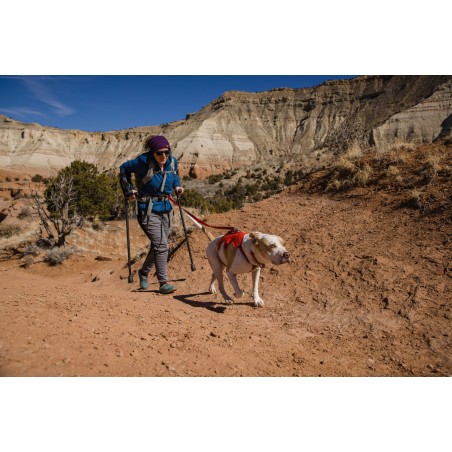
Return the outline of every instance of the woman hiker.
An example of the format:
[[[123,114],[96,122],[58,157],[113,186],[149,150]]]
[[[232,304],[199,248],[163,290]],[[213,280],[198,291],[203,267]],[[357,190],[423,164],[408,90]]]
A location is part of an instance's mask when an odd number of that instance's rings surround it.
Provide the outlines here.
[[[149,136],[144,143],[144,152],[136,158],[125,162],[120,167],[120,182],[125,196],[129,199],[136,199],[138,210],[137,219],[142,229],[151,242],[151,247],[141,268],[138,272],[141,289],[149,289],[148,276],[155,263],[157,277],[160,284],[159,292],[165,294],[173,293],[177,287],[169,283],[167,271],[168,245],[168,235],[171,224],[171,214],[172,206],[166,196],[171,194],[174,188],[179,195],[183,192],[178,174],[178,162],[171,154],[170,144],[164,136]],[[132,185],[131,174],[135,173],[135,180],[138,190]]]

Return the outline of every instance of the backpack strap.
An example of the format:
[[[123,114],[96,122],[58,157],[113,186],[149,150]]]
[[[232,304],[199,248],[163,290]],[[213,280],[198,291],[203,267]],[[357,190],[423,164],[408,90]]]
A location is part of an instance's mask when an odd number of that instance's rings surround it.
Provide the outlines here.
[[[146,184],[153,176],[154,174],[154,165],[152,161],[150,159],[149,162],[149,166],[147,174],[144,177],[141,182],[141,186],[142,185]]]
[[[160,190],[162,193],[166,182],[167,174],[170,173],[176,174],[175,165],[175,159],[173,158],[172,157],[170,165],[171,169],[170,171],[159,171],[159,173],[163,173],[163,178]],[[141,185],[143,185],[147,183],[153,177],[154,173],[154,165],[153,161],[149,158],[149,168],[147,173],[141,181]]]

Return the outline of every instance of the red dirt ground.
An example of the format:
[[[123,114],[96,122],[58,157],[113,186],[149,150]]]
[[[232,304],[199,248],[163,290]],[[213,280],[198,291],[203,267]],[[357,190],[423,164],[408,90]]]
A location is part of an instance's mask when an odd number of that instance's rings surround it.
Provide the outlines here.
[[[292,264],[267,267],[262,274],[260,293],[266,304],[265,308],[254,309],[250,295],[250,275],[238,277],[247,294],[232,306],[222,304],[220,295],[207,293],[211,272],[204,252],[209,239],[200,231],[194,231],[190,238],[197,270],[191,273],[186,247],[182,247],[169,263],[170,276],[177,281],[178,291],[171,295],[158,295],[156,280],[151,280],[151,292],[133,292],[138,286],[137,275],[130,286],[127,281],[125,233],[123,222],[110,223],[105,231],[91,232],[91,250],[76,254],[57,268],[40,262],[23,269],[17,259],[0,262],[0,375],[5,376],[447,376],[452,375],[450,221],[445,215],[424,216],[417,210],[397,209],[381,194],[357,190],[345,196],[309,194],[295,186],[279,195],[236,211],[207,217],[208,224],[232,225],[243,230],[278,234],[283,238],[292,256]],[[146,242],[134,221],[132,227],[132,249],[134,255]],[[112,259],[107,261],[95,260],[98,255]]]

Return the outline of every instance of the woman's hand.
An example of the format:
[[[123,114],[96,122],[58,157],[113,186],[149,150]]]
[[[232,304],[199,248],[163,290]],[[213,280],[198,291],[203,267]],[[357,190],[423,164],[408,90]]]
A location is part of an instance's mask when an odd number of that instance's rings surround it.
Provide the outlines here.
[[[182,187],[176,187],[175,189],[177,194],[180,195],[184,192],[184,188]]]

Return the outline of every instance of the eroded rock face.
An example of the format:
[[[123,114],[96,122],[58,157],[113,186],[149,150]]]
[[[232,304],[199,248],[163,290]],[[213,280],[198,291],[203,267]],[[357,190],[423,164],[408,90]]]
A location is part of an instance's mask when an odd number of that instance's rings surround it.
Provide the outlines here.
[[[375,128],[372,133],[373,141],[376,146],[383,147],[398,140],[403,141],[414,141],[420,143],[430,143],[439,138],[451,138],[452,114],[452,80],[449,81],[437,87],[431,95],[414,106],[392,116],[380,126]]]
[[[0,167],[46,174],[57,171],[77,159],[95,163],[100,170],[118,167],[122,162],[139,154],[146,137],[151,134],[163,134],[170,140],[174,154],[179,159],[181,175],[189,174],[193,177],[204,178],[210,174],[258,163],[265,164],[281,161],[314,161],[318,151],[336,151],[347,146],[344,136],[352,135],[362,143],[381,147],[396,140],[430,142],[440,137],[449,137],[451,133],[452,76],[361,76],[352,80],[332,81],[309,89],[290,89],[282,88],[259,93],[227,92],[198,112],[187,115],[187,119],[161,126],[145,127],[119,131],[93,133],[74,130],[65,130],[18,122],[0,115]]]
[[[11,120],[0,115],[0,167],[39,173],[45,175],[55,172],[68,165],[75,160],[83,160],[95,164],[101,170],[108,169],[114,167],[140,149],[147,134],[143,132],[125,131],[97,133],[86,132],[77,130],[65,130],[41,126],[37,124],[29,124]]]

